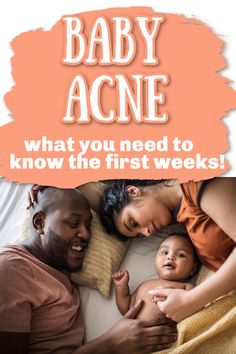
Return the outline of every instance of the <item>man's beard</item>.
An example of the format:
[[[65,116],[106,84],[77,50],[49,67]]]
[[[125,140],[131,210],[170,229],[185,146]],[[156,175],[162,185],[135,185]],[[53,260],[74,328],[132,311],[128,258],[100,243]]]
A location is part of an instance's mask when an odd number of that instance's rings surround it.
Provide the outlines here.
[[[68,248],[70,247],[70,243],[68,243],[65,241],[57,234],[49,228],[48,233],[48,255],[52,264],[53,267],[59,270],[69,271],[69,272],[73,271],[77,271],[81,269],[81,265],[75,269],[71,269],[68,264],[67,259]]]

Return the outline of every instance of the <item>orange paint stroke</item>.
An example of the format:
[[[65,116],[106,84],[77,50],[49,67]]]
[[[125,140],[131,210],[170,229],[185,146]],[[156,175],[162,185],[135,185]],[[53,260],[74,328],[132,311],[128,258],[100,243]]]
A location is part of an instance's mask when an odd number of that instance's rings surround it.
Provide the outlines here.
[[[156,43],[159,62],[156,66],[142,64],[145,48],[135,25],[132,34],[138,39],[136,57],[129,65],[117,66],[113,65],[103,66],[99,65],[91,66],[83,64],[72,66],[62,64],[64,37],[62,19],[58,21],[50,31],[40,29],[21,34],[11,42],[15,54],[12,59],[12,74],[16,84],[5,97],[6,103],[15,120],[0,128],[0,173],[6,180],[24,183],[36,183],[61,187],[73,187],[93,180],[119,178],[178,178],[182,181],[204,179],[219,175],[227,170],[228,165],[221,155],[228,150],[227,129],[221,119],[232,109],[236,108],[236,93],[229,85],[229,80],[223,77],[220,72],[226,65],[222,52],[224,43],[201,21],[173,14],[157,14],[165,16],[165,21],[161,26]],[[132,120],[127,124],[100,124],[93,120],[88,124],[63,124],[62,119],[64,115],[69,88],[74,77],[81,74],[85,76],[89,85],[95,78],[104,73],[113,76],[120,72],[128,76],[137,73],[148,75],[159,73],[167,73],[170,79],[169,84],[161,89],[166,94],[166,102],[160,109],[169,113],[170,118],[167,124],[137,124]],[[131,169],[128,163],[124,169],[108,169],[104,163],[106,152],[89,152],[84,156],[89,159],[96,157],[101,160],[101,167],[97,169],[69,169],[67,161],[70,155],[79,153],[78,140],[114,140],[117,148],[121,139],[159,141],[166,135],[169,143],[168,151],[140,152],[123,152],[118,156],[129,158],[136,157],[141,159],[145,153],[149,159],[149,168]],[[134,23],[137,16],[146,16],[151,17],[157,15],[150,8],[142,7],[111,9],[73,15],[82,17],[85,27],[85,37],[89,37],[92,26],[98,17],[102,15],[111,23],[111,18],[119,15],[128,16]],[[204,163],[198,168],[177,168],[157,169],[153,162],[154,157],[187,159],[217,158],[222,165],[217,168],[204,168]],[[44,136],[53,141],[62,140],[66,141],[70,136],[75,142],[75,151],[55,152],[25,152],[24,140],[40,140]],[[10,168],[10,157],[12,153],[17,157],[44,158],[56,157],[64,159],[62,169],[22,169]],[[107,87],[102,90],[103,94],[101,105],[105,113],[116,105],[116,89]],[[194,142],[192,151],[174,151],[172,141],[176,137]]]

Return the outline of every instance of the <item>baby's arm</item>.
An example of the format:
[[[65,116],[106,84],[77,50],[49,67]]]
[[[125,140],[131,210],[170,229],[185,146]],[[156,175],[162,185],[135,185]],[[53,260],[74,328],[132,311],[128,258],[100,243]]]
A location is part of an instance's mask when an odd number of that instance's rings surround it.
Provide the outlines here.
[[[124,314],[129,310],[131,301],[131,296],[129,287],[128,282],[129,284],[129,274],[127,270],[123,271],[119,271],[113,274],[112,278],[115,285],[115,291],[116,303],[119,310],[122,315],[126,315]]]

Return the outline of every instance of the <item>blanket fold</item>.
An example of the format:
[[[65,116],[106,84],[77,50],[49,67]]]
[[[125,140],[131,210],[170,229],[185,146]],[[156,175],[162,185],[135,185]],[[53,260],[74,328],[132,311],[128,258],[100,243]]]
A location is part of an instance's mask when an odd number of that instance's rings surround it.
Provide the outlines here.
[[[207,354],[223,354],[236,353],[236,293],[233,292],[218,299],[200,311],[185,319],[178,324],[178,341],[170,348],[163,351],[156,352],[156,354]],[[211,272],[203,268],[200,273],[200,282],[207,279],[211,274]]]

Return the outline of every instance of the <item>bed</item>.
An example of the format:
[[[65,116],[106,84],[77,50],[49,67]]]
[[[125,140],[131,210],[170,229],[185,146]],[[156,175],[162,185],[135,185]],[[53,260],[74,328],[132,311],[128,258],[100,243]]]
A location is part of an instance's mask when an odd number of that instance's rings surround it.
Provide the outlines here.
[[[236,294],[230,294],[220,299],[209,306],[178,324],[178,340],[171,349],[162,352],[175,354],[180,353],[208,353],[213,354],[232,353],[236,353]],[[24,229],[28,218],[25,211],[27,200],[27,195],[30,185],[21,185],[0,181],[0,246],[13,242],[19,242],[22,238],[26,237],[26,233]],[[114,289],[109,288],[108,293],[101,295],[102,292],[87,286],[81,285],[80,289],[82,304],[86,325],[86,340],[89,341],[103,333],[111,327],[121,316],[116,307],[114,297]],[[130,243],[126,245],[120,258],[123,258],[120,267],[124,269],[128,269],[130,273],[130,284],[131,290],[137,287],[142,281],[156,277],[154,266],[154,258],[161,239],[167,231],[148,239],[133,239]],[[199,282],[203,281],[212,273],[203,267],[201,268],[198,278]],[[93,224],[93,236],[97,229],[97,224]],[[80,284],[87,284],[82,278]]]

